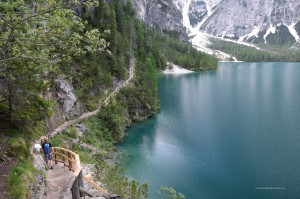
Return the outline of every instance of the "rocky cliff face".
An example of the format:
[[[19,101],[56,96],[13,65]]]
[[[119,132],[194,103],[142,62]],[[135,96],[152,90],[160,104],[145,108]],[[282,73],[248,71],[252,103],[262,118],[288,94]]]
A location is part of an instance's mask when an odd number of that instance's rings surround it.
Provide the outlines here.
[[[183,26],[182,21],[182,14],[180,10],[173,4],[172,0],[132,0],[133,4],[137,11],[138,16],[148,25],[152,27],[155,27],[162,30],[162,31],[171,33],[176,35],[182,40],[188,41],[186,40],[188,40],[186,28]]]
[[[277,43],[278,44],[293,43],[299,40],[299,32],[296,31],[295,26],[300,21],[300,1],[296,0],[287,0],[283,1],[279,0],[223,0],[216,3],[212,8],[208,5],[213,1],[193,0],[189,7],[189,15],[190,25],[198,31],[222,37],[232,37],[251,42]]]
[[[65,121],[67,121],[75,118],[84,113],[84,107],[81,105],[76,96],[72,85],[63,75],[61,75],[54,81],[55,85],[54,89],[48,92],[46,97],[45,98],[52,100],[55,102],[53,113],[53,116],[47,120],[47,127],[49,131],[53,130],[55,128],[60,124],[61,124]]]
[[[215,36],[222,37],[232,38],[253,43],[291,44],[299,41],[300,31],[300,0],[171,0],[167,1],[159,0],[134,0],[134,3],[141,18],[149,24],[156,25],[164,30],[169,27],[174,30],[180,29],[180,23],[186,27],[187,32],[195,35],[199,33],[204,33]],[[166,6],[170,11],[165,11]],[[178,11],[182,14],[179,17]]]

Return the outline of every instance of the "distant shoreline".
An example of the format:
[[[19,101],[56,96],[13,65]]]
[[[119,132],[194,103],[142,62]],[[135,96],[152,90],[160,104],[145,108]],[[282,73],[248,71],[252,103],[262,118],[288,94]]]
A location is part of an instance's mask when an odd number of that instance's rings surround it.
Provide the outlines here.
[[[223,63],[228,63],[226,62],[231,63],[232,62],[233,63],[237,63],[246,62],[244,61],[217,61]]]
[[[168,67],[161,73],[166,74],[182,74],[193,73],[194,71],[186,69],[182,67],[172,63],[167,63]]]

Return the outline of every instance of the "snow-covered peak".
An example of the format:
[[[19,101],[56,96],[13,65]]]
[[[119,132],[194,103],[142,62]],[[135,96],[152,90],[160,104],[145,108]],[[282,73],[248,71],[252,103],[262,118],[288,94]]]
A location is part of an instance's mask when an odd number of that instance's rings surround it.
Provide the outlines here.
[[[287,35],[281,42],[299,41],[300,31],[300,0],[287,0],[283,1],[269,0],[200,0],[173,0],[173,2],[179,10],[181,10],[183,19],[182,23],[187,29],[190,34],[195,35],[199,32],[206,33],[210,35],[222,37],[230,37],[236,39],[242,40],[246,39],[250,42],[264,42],[266,43],[274,41],[273,37]],[[273,30],[275,26],[275,33]],[[278,34],[277,36],[273,35]]]

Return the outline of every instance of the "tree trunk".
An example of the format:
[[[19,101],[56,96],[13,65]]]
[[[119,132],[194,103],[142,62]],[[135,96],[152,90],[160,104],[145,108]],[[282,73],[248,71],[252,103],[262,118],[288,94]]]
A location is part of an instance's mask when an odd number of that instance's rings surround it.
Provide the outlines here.
[[[7,81],[8,97],[8,109],[9,107],[8,112],[8,116],[11,121],[13,117],[12,118],[13,112],[13,88],[11,83],[8,79]]]

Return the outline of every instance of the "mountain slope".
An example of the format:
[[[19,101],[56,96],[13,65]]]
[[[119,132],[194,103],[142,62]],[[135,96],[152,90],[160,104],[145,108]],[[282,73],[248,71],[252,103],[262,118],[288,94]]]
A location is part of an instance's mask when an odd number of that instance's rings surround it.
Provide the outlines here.
[[[267,53],[269,57],[282,57],[281,61],[295,61],[300,48],[300,1],[296,0],[197,0],[142,0],[144,1],[133,0],[137,13],[144,22],[149,25],[159,24],[158,26],[162,31],[166,32],[170,30],[178,32],[176,36],[180,35],[181,40],[185,32],[189,36],[189,40],[195,48],[201,51],[215,56],[222,60],[237,60],[238,54],[232,54],[228,51],[223,51],[229,46],[240,49],[239,44],[247,53],[252,47],[253,60],[265,61],[270,60],[264,58],[260,60],[256,55],[262,53]],[[217,48],[221,43],[226,44],[227,47]],[[171,24],[177,24],[177,28],[173,28]]]
[[[183,1],[173,0],[176,5],[181,4],[182,13],[185,13],[188,7],[188,19],[189,23],[183,23],[188,27],[189,25],[189,30],[194,33],[198,31],[221,37],[229,37],[255,43],[288,44],[290,44],[299,41],[299,32],[295,28],[299,26],[300,16],[300,2],[296,0],[288,0],[284,1],[276,0],[242,0],[238,1],[234,0],[193,0]],[[277,37],[281,39],[273,39]]]
[[[173,3],[172,0],[132,0],[133,4],[137,11],[138,16],[145,22],[148,26],[160,29],[166,33],[170,33],[174,36],[179,37],[181,40],[186,41],[188,40],[187,33],[186,29],[181,22],[182,22],[182,14]]]
[[[140,16],[144,16],[143,18],[146,22],[151,24],[159,22],[162,29],[169,24],[177,22],[180,18],[177,12],[173,11],[168,13],[168,22],[164,24],[164,20],[160,17],[158,17],[156,11],[161,9],[159,5],[168,5],[170,9],[175,7],[181,12],[182,18],[181,22],[186,28],[188,33],[193,34],[204,33],[215,36],[228,38],[253,43],[278,44],[292,44],[299,41],[300,30],[300,1],[296,0],[238,0],[174,0],[170,1],[156,0],[148,0],[140,1],[134,0],[135,4],[137,8],[145,7],[143,9],[136,9]],[[176,19],[169,16],[173,14],[176,13]]]

